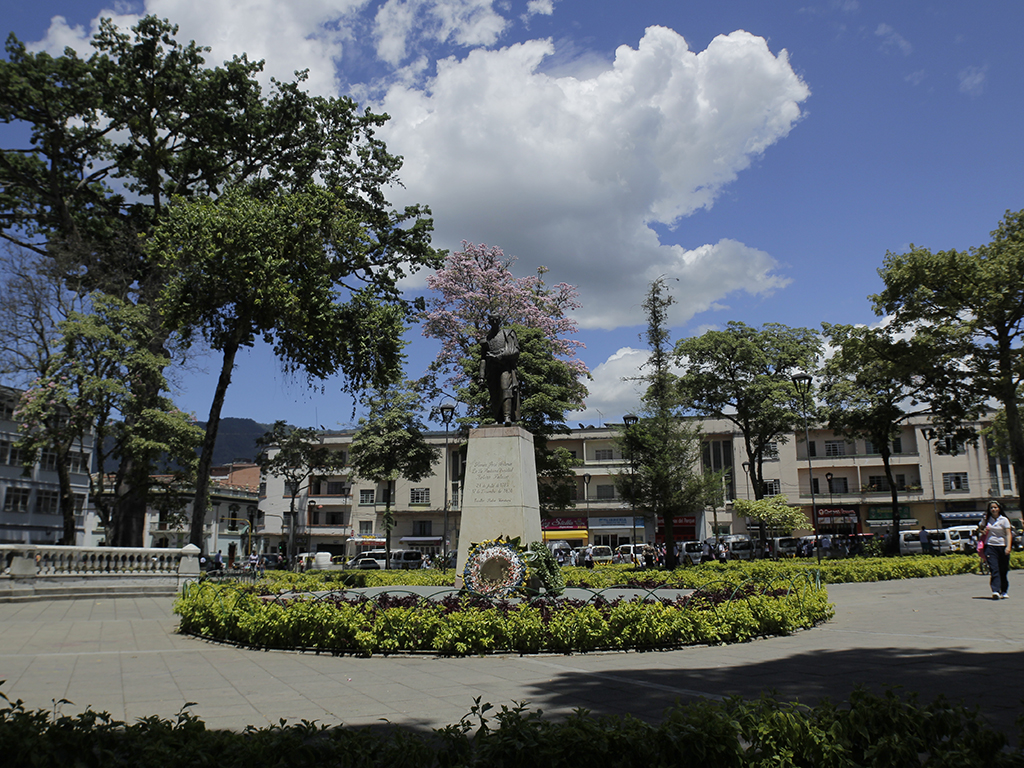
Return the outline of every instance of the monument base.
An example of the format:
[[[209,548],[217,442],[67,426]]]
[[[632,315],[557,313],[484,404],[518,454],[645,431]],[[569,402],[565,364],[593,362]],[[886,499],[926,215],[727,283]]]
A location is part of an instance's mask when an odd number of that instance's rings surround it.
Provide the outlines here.
[[[463,588],[463,576],[471,545],[500,537],[519,538],[523,545],[542,540],[533,435],[522,427],[493,425],[472,429],[469,435],[457,554],[456,587]]]

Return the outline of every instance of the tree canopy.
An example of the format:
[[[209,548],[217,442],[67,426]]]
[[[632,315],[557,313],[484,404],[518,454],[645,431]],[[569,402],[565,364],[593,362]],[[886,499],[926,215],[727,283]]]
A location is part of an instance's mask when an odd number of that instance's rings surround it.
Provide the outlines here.
[[[392,511],[395,481],[400,477],[415,483],[430,475],[441,454],[440,450],[425,441],[426,428],[421,417],[421,398],[410,381],[380,387],[367,397],[369,412],[360,422],[351,444],[349,462],[357,475],[378,484],[385,483],[387,487],[384,521],[387,562],[390,568],[391,534],[394,524]]]
[[[699,336],[677,341],[674,350],[675,361],[684,370],[677,383],[681,407],[706,417],[725,419],[735,424],[741,435],[752,476],[755,499],[764,498],[763,461],[772,457],[772,445],[785,442],[802,418],[790,376],[799,371],[814,372],[821,342],[815,332],[805,328],[792,328],[778,323],[767,323],[759,330],[733,320],[725,330],[710,330]]]
[[[893,328],[912,331],[922,344],[930,344],[941,351],[945,364],[935,366],[948,384],[947,396],[932,406],[938,435],[953,433],[976,414],[977,404],[989,398],[1000,402],[1005,412],[1006,432],[1019,493],[1024,493],[1024,430],[1017,394],[1024,379],[1024,263],[1024,211],[1006,212],[990,243],[963,251],[952,250],[935,252],[914,246],[905,254],[888,253],[879,273],[886,287],[872,298],[877,313],[891,315]]]
[[[178,333],[185,344],[200,336],[222,354],[222,378],[207,422],[213,440],[219,419],[219,407],[238,346],[263,338],[270,342],[285,367],[317,377],[341,372],[352,389],[377,380],[379,370],[392,364],[395,341],[382,335],[366,338],[368,330],[383,332],[365,311],[369,302],[384,302],[411,312],[396,290],[396,281],[419,268],[438,264],[429,243],[432,226],[426,207],[393,208],[386,191],[397,183],[401,162],[374,135],[387,116],[361,111],[353,100],[312,96],[302,90],[303,74],[264,93],[255,77],[263,65],[238,56],[220,66],[207,66],[204,47],[175,40],[176,26],[149,15],[125,32],[105,18],[92,41],[95,53],[83,59],[69,49],[60,57],[31,52],[12,35],[7,41],[7,60],[0,62],[0,121],[27,129],[27,146],[0,147],[0,237],[52,259],[73,290],[97,290],[147,309],[153,355],[162,355]],[[150,385],[144,394],[153,405],[158,394]],[[200,487],[196,505],[204,509],[206,495]]]

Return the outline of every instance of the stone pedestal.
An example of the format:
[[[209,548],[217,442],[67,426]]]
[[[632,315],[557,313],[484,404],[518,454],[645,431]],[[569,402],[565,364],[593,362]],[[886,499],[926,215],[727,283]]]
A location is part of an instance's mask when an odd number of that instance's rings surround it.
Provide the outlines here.
[[[499,537],[520,538],[523,545],[542,540],[533,435],[522,427],[486,426],[472,430],[469,435],[457,557],[456,586],[462,588],[462,577],[471,544]]]

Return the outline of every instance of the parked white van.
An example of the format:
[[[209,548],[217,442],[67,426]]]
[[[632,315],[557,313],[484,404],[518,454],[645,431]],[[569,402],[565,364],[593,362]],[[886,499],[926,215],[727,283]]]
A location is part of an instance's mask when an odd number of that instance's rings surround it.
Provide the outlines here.
[[[960,550],[961,542],[958,532],[955,538],[950,535],[949,529],[927,529],[928,537],[931,544],[933,554],[944,554]],[[920,530],[900,532],[900,555],[922,554],[923,550],[920,540]]]
[[[308,552],[299,554],[297,562],[301,563],[303,568],[307,570],[315,569],[320,570],[326,570],[331,568],[332,564],[332,554],[329,552]]]
[[[976,552],[975,546],[977,539],[977,526],[973,525],[963,525],[959,526],[951,526],[945,529],[949,534],[953,547],[953,551],[972,554]]]

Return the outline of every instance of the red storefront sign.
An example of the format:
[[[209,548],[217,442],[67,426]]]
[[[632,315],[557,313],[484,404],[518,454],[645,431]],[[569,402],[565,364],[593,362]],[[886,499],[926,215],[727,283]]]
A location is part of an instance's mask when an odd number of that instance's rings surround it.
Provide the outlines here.
[[[586,530],[588,526],[587,518],[583,517],[562,517],[558,518],[542,519],[541,524],[542,530]]]
[[[697,540],[696,529],[697,520],[696,516],[677,516],[672,519],[674,536],[676,541],[688,541]],[[665,542],[664,533],[664,524],[659,516],[655,540],[658,544]]]

